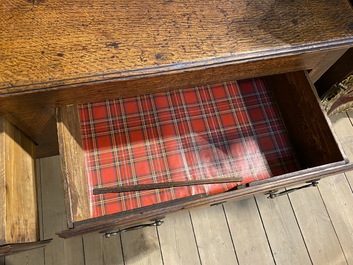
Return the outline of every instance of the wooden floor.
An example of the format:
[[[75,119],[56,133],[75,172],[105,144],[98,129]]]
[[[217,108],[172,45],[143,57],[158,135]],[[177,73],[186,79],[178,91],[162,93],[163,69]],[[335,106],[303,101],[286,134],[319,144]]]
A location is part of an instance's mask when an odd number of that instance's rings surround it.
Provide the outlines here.
[[[271,200],[262,195],[242,201],[232,202],[207,208],[197,209],[167,217],[164,224],[158,228],[153,227],[127,233],[107,239],[98,234],[93,234],[66,240],[58,238],[55,233],[65,228],[64,203],[62,191],[58,156],[38,160],[41,212],[41,234],[43,238],[54,238],[53,242],[44,249],[38,249],[0,259],[0,264],[12,265],[33,264],[61,265],[70,264],[76,265],[125,264],[149,264],[153,265],[166,264],[206,265],[225,264],[256,264],[316,264],[320,265],[345,264],[353,264],[353,171],[322,179],[319,186],[302,190]],[[336,116],[331,119],[336,133],[348,157],[353,161],[353,111]]]

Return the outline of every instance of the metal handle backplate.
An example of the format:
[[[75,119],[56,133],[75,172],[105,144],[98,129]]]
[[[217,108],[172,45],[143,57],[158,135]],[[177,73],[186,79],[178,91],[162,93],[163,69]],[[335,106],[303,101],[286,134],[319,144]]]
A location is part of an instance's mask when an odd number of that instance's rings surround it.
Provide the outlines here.
[[[271,191],[268,193],[268,197],[267,198],[271,199],[291,193],[297,190],[298,190],[310,187],[314,187],[318,186],[319,182],[318,181],[314,181],[309,184],[299,187],[289,189],[281,192]]]
[[[105,232],[104,235],[106,238],[110,238],[109,237],[118,235],[118,234],[126,232],[135,230],[144,228],[146,227],[159,226],[163,224],[163,221],[161,220],[157,220],[151,223],[145,224],[144,224],[128,227],[129,228],[120,229],[116,231],[109,232]]]

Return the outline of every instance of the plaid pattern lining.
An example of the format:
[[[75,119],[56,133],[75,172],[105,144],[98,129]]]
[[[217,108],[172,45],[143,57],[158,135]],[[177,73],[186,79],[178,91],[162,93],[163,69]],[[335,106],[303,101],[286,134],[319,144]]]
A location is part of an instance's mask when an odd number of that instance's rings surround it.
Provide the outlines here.
[[[246,80],[217,84],[121,99],[79,105],[82,136],[91,195],[92,217],[115,213],[201,193],[212,194],[226,191],[236,186],[236,183],[203,185],[136,192],[128,192],[117,194],[93,195],[92,190],[96,187],[109,187],[119,185],[143,184],[169,181],[238,176],[243,177],[243,184],[298,170],[299,166],[288,140],[286,131],[279,112],[262,79]]]

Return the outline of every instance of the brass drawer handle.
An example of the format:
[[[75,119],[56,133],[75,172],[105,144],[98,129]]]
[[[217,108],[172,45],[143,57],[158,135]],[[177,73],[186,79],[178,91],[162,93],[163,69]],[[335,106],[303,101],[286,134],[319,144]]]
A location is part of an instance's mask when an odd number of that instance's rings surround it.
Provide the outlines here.
[[[147,227],[158,226],[162,225],[164,221],[160,220],[157,220],[152,223],[145,224],[128,227],[129,228],[120,229],[116,231],[111,232],[107,232],[103,235],[107,238],[110,238],[111,236],[115,236],[121,233],[122,233],[135,230],[141,229]]]
[[[294,188],[293,188],[280,192],[270,191],[267,198],[269,199],[273,199],[277,197],[281,196],[294,192],[294,191],[310,187],[314,187],[318,186],[319,182],[318,181],[314,181],[309,184],[300,187]]]

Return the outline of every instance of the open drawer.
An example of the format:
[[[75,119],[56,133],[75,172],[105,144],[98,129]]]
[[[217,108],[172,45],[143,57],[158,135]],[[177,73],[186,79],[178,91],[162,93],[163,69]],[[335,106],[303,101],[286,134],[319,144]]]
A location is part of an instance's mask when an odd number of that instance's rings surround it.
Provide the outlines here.
[[[162,218],[169,213],[198,206],[219,204],[231,199],[241,199],[257,193],[265,193],[303,183],[312,183],[325,176],[353,168],[348,162],[331,131],[328,121],[321,109],[319,101],[305,72],[290,73],[253,79],[227,82],[220,84],[203,84],[197,87],[174,90],[149,95],[62,107],[58,109],[58,133],[66,197],[68,229],[58,234],[65,238],[94,231],[106,232],[114,228],[123,228]],[[93,190],[97,188],[203,179],[216,179],[224,177],[241,177],[241,181],[218,184],[210,184],[94,195]]]

